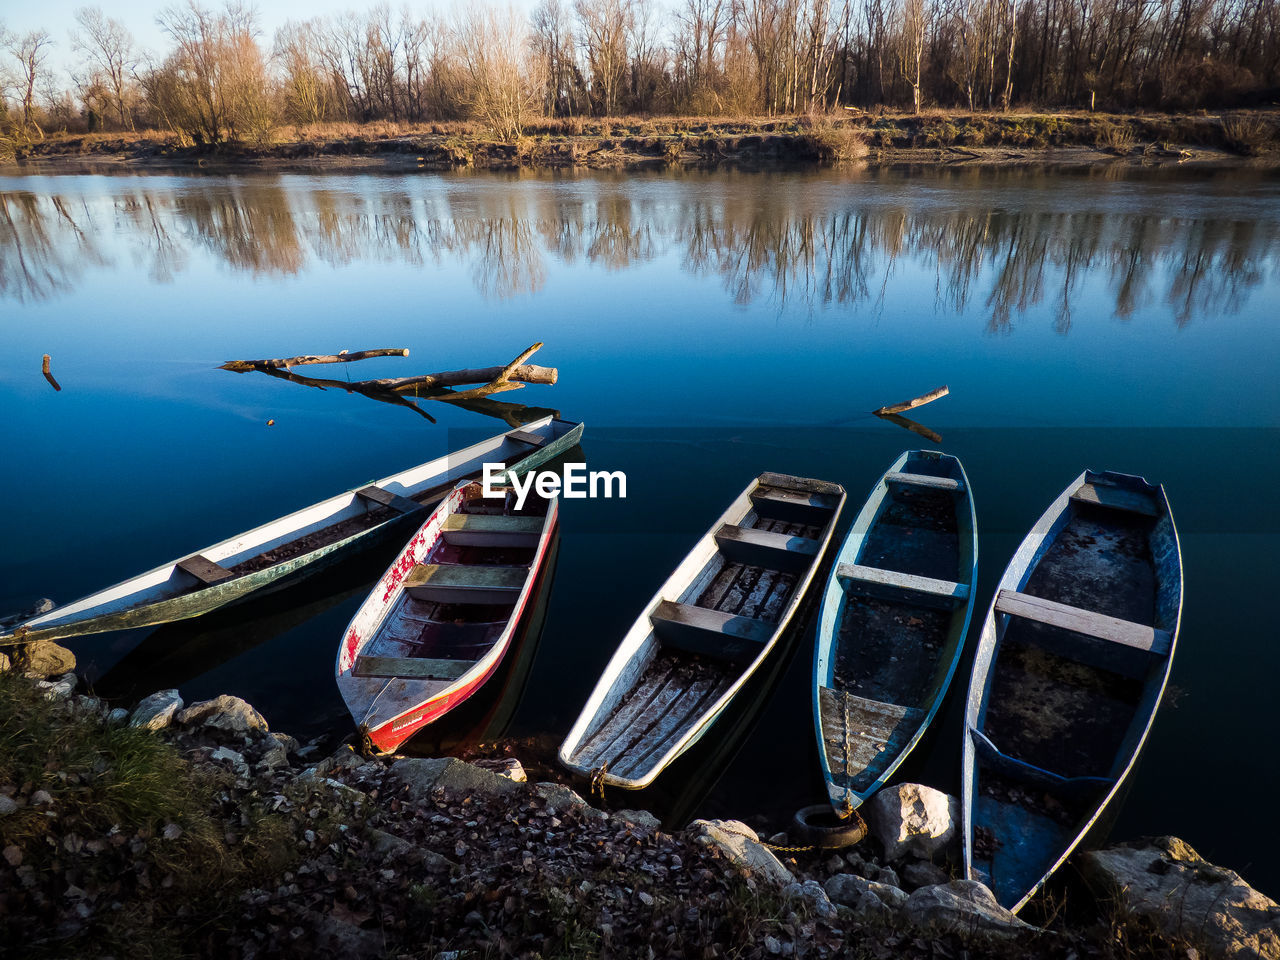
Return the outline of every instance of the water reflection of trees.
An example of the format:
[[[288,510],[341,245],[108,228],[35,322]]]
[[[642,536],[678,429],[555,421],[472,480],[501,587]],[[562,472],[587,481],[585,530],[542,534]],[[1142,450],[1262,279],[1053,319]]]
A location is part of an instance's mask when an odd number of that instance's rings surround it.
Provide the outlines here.
[[[334,266],[362,262],[461,265],[484,297],[498,299],[537,292],[546,284],[549,260],[622,271],[672,252],[696,275],[718,278],[735,303],[807,308],[878,302],[894,274],[907,267],[934,279],[934,307],[943,312],[983,311],[992,330],[1008,329],[1018,315],[1041,305],[1051,310],[1056,330],[1067,333],[1086,286],[1105,287],[1113,315],[1124,320],[1143,307],[1163,307],[1180,326],[1200,317],[1239,309],[1277,255],[1280,227],[1274,218],[1217,216],[1203,200],[1181,219],[1135,192],[1136,203],[1106,212],[1104,195],[1084,209],[1078,199],[1064,210],[1045,205],[1043,191],[1020,204],[1016,193],[1036,178],[1005,173],[995,179],[961,181],[938,203],[938,181],[928,182],[933,201],[914,199],[910,181],[853,180],[839,193],[825,180],[707,180],[684,196],[662,182],[585,180],[562,191],[543,181],[519,185],[495,181],[369,180],[356,188],[271,177],[186,182],[177,190],[131,182],[113,196],[81,199],[23,191],[0,193],[0,296],[24,302],[71,290],[89,266],[109,263],[126,251],[160,282],[184,271],[196,249],[252,275],[293,275],[316,261]],[[1114,172],[1095,178],[1105,187]]]

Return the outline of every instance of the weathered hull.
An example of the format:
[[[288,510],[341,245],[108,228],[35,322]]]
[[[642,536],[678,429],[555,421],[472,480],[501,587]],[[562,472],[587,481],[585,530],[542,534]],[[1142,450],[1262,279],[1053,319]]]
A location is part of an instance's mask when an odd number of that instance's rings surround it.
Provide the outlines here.
[[[621,643],[559,751],[560,762],[569,770],[624,789],[643,789],[673,761],[706,735],[745,683],[763,663],[792,622],[825,555],[846,494],[839,485],[776,474],[763,474],[736,499],[655,595]]]
[[[414,507],[404,497],[396,514],[352,534],[256,570],[208,586],[183,588],[177,560],[99,593],[112,596],[95,606],[96,593],[67,606],[85,608],[70,614],[65,606],[16,626],[7,634],[0,634],[0,646],[42,640],[54,640],[96,633],[153,626],[199,615],[259,593],[289,586],[354,552],[385,542],[413,526],[445,496],[446,490],[418,501]],[[547,435],[546,442],[515,460],[513,470],[522,475],[573,448],[580,440],[584,425],[546,419],[526,426],[532,430],[543,430]],[[499,435],[456,454],[461,458],[472,450],[493,445],[507,435]],[[382,488],[423,468],[417,467],[377,482]],[[299,516],[342,498],[334,498],[290,516]],[[429,478],[417,481],[416,487],[429,491],[434,485]],[[239,536],[243,539],[271,525],[266,525]],[[221,545],[205,548],[201,554],[214,553]],[[134,595],[129,594],[130,584],[139,583]]]
[[[448,550],[446,526],[450,518],[461,514],[469,494],[464,483],[442,502],[412,538],[373,589],[345,631],[336,662],[337,685],[368,745],[373,752],[390,753],[424,728],[468,700],[492,676],[506,657],[516,630],[530,606],[535,587],[548,556],[558,524],[558,501],[550,500],[540,526],[535,549],[528,560],[518,592],[498,631],[477,661],[442,661],[405,653],[396,663],[409,670],[420,664],[457,665],[463,672],[451,682],[416,679],[410,672],[401,677],[389,671],[378,678],[359,674],[361,659],[382,644],[410,645],[397,631],[408,621],[421,639],[433,628],[450,631],[449,624],[420,616],[395,618],[395,613],[410,601],[405,586],[413,573],[441,550]],[[474,569],[488,570],[487,561]],[[455,625],[454,633],[465,629]]]
[[[927,731],[946,696],[962,652],[973,609],[977,567],[976,515],[967,476],[957,458],[928,451],[907,451],[878,480],[834,561],[824,594],[815,643],[812,696],[820,765],[833,810],[846,816],[886,783]]]
[[[1182,569],[1177,533],[1163,488],[1124,474],[1085,472],[1055,500],[1014,554],[989,607],[976,655],[966,708],[962,774],[963,837],[966,876],[987,883],[1003,906],[1017,912],[1040,890],[1048,879],[1114,812],[1148,736],[1168,680],[1181,619]]]

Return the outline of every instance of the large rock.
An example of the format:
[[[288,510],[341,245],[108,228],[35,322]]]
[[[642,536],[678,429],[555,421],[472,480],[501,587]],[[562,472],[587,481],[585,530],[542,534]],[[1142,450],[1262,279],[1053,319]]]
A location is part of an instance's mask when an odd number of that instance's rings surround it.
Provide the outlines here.
[[[863,809],[870,830],[883,845],[888,859],[896,860],[910,853],[924,859],[930,859],[955,839],[960,814],[958,800],[942,792],[921,784],[906,783],[880,790]]]
[[[264,733],[268,731],[267,721],[256,709],[241,698],[224,694],[210,700],[198,702],[180,711],[176,716],[176,721],[183,725],[200,724],[207,727],[239,735],[254,733]]]
[[[868,880],[855,874],[839,873],[830,877],[824,885],[824,889],[831,901],[851,909],[860,916],[887,917],[888,911],[900,909],[908,899],[907,894],[895,886]]]
[[[822,885],[811,879],[802,883],[794,882],[786,885],[782,890],[782,894],[785,898],[803,901],[811,914],[823,919],[834,920],[837,915],[836,907],[828,897]]]
[[[559,814],[567,813],[572,810],[589,819],[607,819],[608,814],[588,804],[576,791],[564,784],[553,782],[540,782],[533,785],[532,793],[543,800],[547,809]]]
[[[696,831],[695,842],[717,849],[749,877],[763,877],[769,881],[783,886],[795,882],[795,878],[770,850],[762,846],[756,833],[739,821],[703,820],[694,820],[690,828]]]
[[[979,933],[1012,936],[1037,929],[1021,921],[1012,913],[1000,905],[991,891],[980,882],[968,880],[955,880],[946,884],[921,887],[912,893],[904,905],[904,912],[908,920],[922,926],[932,926],[960,933]]]
[[[178,710],[183,707],[183,701],[176,689],[168,689],[156,692],[142,700],[134,710],[129,722],[130,726],[155,731],[167,727]]]
[[[1197,944],[1207,956],[1280,960],[1280,905],[1251,887],[1235,872],[1209,864],[1187,844],[1176,837],[1161,837],[1082,854],[1078,861],[1082,874],[1094,889],[1113,898],[1128,914],[1146,919],[1167,936]]]
[[[411,795],[420,798],[427,798],[437,788],[460,795],[494,795],[509,794],[519,790],[520,786],[508,778],[453,758],[433,759],[408,758],[397,761],[390,768],[391,776],[407,786]]]
[[[76,666],[76,657],[71,651],[52,641],[42,640],[28,644],[18,656],[18,667],[29,676],[41,678],[60,675],[74,670]]]

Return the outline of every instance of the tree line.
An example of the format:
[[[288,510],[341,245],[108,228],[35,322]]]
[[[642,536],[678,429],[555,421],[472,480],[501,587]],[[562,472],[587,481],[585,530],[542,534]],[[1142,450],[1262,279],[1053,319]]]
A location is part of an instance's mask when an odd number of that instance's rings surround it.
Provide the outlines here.
[[[1005,109],[1019,105],[1100,109],[1182,109],[1271,103],[1280,95],[1280,3],[1275,0],[671,0],[540,0],[529,16],[490,2],[445,16],[382,4],[367,10],[286,23],[268,39],[252,9],[233,0],[216,9],[191,1],[156,16],[169,47],[145,52],[122,24],[92,6],[78,10],[66,38],[74,57],[70,86],[48,66],[57,39],[45,29],[16,34],[1,27],[0,122],[10,135],[43,136],[45,129],[170,129],[197,143],[266,138],[279,123],[301,125],[333,121],[413,123],[477,119],[505,137],[516,137],[531,119],[636,114],[733,115],[787,114],[850,107]]]

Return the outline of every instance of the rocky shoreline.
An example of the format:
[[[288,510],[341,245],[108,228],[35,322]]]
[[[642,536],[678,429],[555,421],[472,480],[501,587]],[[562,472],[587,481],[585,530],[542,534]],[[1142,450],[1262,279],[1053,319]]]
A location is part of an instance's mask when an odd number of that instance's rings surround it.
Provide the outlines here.
[[[255,708],[232,695],[187,705],[177,690],[158,691],[127,712],[80,691],[71,652],[44,642],[0,656],[0,940],[23,956],[307,956],[330,949],[351,957],[836,957],[1179,957],[1280,958],[1280,906],[1173,837],[1113,847],[1078,858],[1099,900],[1039,929],[1006,912],[982,884],[955,879],[958,815],[956,800],[926,786],[906,783],[880,792],[864,810],[871,838],[843,851],[781,849],[781,834],[765,842],[737,821],[700,821],[670,832],[644,810],[599,810],[562,782],[527,783],[519,760],[365,759],[345,744],[331,755],[273,730]]]

